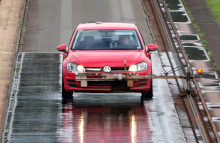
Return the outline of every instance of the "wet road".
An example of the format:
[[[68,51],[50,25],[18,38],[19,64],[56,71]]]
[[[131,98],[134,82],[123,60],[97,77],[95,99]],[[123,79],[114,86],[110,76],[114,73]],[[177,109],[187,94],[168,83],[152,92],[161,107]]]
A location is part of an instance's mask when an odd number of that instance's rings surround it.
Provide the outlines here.
[[[12,93],[6,126],[4,132],[4,142],[8,141],[12,143],[36,143],[43,142],[48,143],[59,142],[63,143],[80,142],[80,143],[87,142],[91,143],[94,142],[106,143],[115,142],[121,143],[122,142],[130,143],[143,142],[171,142],[172,140],[183,142],[185,141],[179,121],[166,80],[154,80],[154,98],[150,100],[146,100],[142,101],[140,93],[75,93],[72,100],[61,100],[61,72],[60,68],[62,58],[59,53],[20,53],[18,57],[16,72],[12,89]],[[161,72],[158,55],[153,53],[156,65],[155,70]]]
[[[29,0],[28,8],[29,10],[27,17],[27,22],[25,23],[27,26],[27,30],[24,37],[24,42],[25,44],[22,51],[29,52],[56,52],[56,46],[60,44],[68,44],[70,38],[73,32],[77,25],[81,23],[101,21],[104,22],[128,22],[135,23],[139,28],[142,33],[147,45],[152,40],[150,36],[149,30],[146,24],[146,17],[141,4],[139,0],[76,0]]]
[[[184,142],[185,140],[171,96],[168,84],[165,80],[154,81],[154,99],[142,101],[140,93],[108,94],[88,94],[76,93],[71,101],[62,101],[61,94],[61,86],[60,55],[56,50],[57,45],[63,43],[67,44],[74,28],[80,23],[91,21],[129,22],[136,23],[140,29],[147,44],[151,40],[140,1],[138,0],[92,0],[88,1],[84,0],[30,0],[28,5],[29,9],[26,22],[27,26],[24,38],[24,46],[18,59],[15,78],[13,85],[12,96],[6,125],[4,133],[4,141],[24,143],[29,142],[37,143],[42,142],[48,143],[57,142],[67,143],[76,142],[98,142],[102,143],[117,142],[125,142],[129,143],[142,142],[170,142],[174,140],[178,142]],[[155,62],[155,71],[160,72],[159,66],[159,61]]]
[[[19,57],[17,65],[21,65],[21,71],[18,72],[15,78],[19,82],[19,86],[16,87],[16,82],[13,90],[16,104],[11,104],[10,107],[16,109],[11,111],[13,118],[8,124],[9,128],[12,128],[12,132],[9,131],[10,136],[9,137],[10,142],[89,142],[116,142],[136,142],[137,138],[144,142],[151,140],[151,134],[148,123],[147,113],[141,103],[140,94],[79,94],[75,94],[73,100],[61,100],[60,70],[56,67],[60,66],[60,54],[48,54],[22,53]]]
[[[63,116],[62,121],[63,125],[59,132],[59,141],[62,142],[99,142],[111,143],[112,142],[122,142],[133,143],[138,141],[143,142],[152,142],[151,137],[151,132],[150,127],[148,123],[148,115],[143,106],[141,106],[140,95],[130,94],[100,94],[96,95],[92,94],[81,94],[74,96],[74,101],[67,101],[67,103],[63,102]],[[93,100],[97,98],[99,100]],[[124,102],[119,102],[123,100]]]

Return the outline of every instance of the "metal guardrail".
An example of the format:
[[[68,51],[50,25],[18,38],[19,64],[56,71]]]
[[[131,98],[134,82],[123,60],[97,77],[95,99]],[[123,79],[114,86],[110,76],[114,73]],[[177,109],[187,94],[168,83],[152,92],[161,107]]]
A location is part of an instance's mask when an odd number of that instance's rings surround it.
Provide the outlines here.
[[[214,134],[218,142],[220,142],[220,139],[218,133],[217,127],[215,125],[209,112],[208,109],[207,105],[204,99],[202,94],[201,89],[199,86],[198,82],[193,77],[192,81],[195,86],[195,88],[198,94],[203,106],[206,113],[211,126],[214,132]],[[193,75],[193,71],[190,65],[191,65],[189,61],[188,57],[185,52],[184,48],[182,44],[178,33],[172,20],[172,18],[166,5],[165,1],[163,1],[164,8],[169,20],[170,20],[170,23],[172,27],[172,29],[174,32],[176,36],[176,41],[177,41],[183,55],[184,59],[188,66],[188,72],[192,75]],[[181,59],[180,61],[182,62]]]
[[[164,10],[166,14],[170,24],[168,28],[167,24],[164,19],[163,14],[160,7],[158,0],[150,0],[150,2],[153,2],[159,17],[160,21],[161,24],[167,39],[168,43],[173,54],[175,58],[176,64],[180,66],[182,70],[181,70],[183,75],[185,75],[190,74],[188,75],[194,76],[193,69],[192,71],[191,65],[186,54],[181,42],[179,35],[176,30],[175,26],[172,20],[172,18],[166,5],[165,1],[162,2],[160,1],[163,5]],[[202,137],[204,142],[209,142],[209,138],[208,133],[204,125],[203,120],[200,116],[198,112],[199,112],[194,102],[191,94],[190,93],[190,84],[189,80],[184,80],[187,97],[194,115]],[[191,78],[193,79],[191,80],[195,86],[195,88],[198,94],[203,106],[208,118],[210,124],[213,129],[214,134],[218,142],[220,142],[220,141],[217,129],[208,110],[208,108],[201,92],[201,90],[195,78]],[[170,35],[170,31],[166,30],[170,28],[171,28],[176,36],[175,39],[179,46],[183,55],[184,59],[185,62],[183,64],[183,62],[180,58],[175,45],[172,43],[174,39],[171,39],[169,33]],[[184,69],[184,65],[187,65],[187,70]],[[143,5],[143,1],[141,0],[142,2]],[[179,89],[181,88],[179,87],[178,87]],[[178,80],[177,83],[178,85]]]
[[[180,39],[179,35],[176,30],[175,26],[172,20],[172,18],[166,5],[165,1],[162,1],[165,12],[167,15],[172,29],[175,35],[176,40],[181,50],[181,52],[183,55],[185,62],[188,66],[187,68],[190,75],[194,75],[193,71],[190,65],[191,65],[189,61],[188,56],[186,54]],[[203,106],[207,116],[210,124],[213,130],[215,136],[218,142],[220,142],[220,140],[217,129],[208,110],[208,108],[202,94],[201,89],[199,86],[198,82],[193,78],[192,81],[195,86],[195,88],[198,94]],[[189,94],[187,95],[194,113],[195,118],[196,116],[198,127],[199,125],[200,131],[201,133],[204,141],[207,142],[208,142],[208,137],[205,135],[204,130],[202,126],[205,126],[201,124],[202,120],[197,118],[198,117],[197,112],[193,104],[192,96]],[[179,63],[182,65],[183,65],[183,61],[178,58]],[[156,0],[154,0],[154,1],[156,5]],[[189,90],[189,87],[187,87],[187,90]],[[184,70],[181,71],[185,72]]]

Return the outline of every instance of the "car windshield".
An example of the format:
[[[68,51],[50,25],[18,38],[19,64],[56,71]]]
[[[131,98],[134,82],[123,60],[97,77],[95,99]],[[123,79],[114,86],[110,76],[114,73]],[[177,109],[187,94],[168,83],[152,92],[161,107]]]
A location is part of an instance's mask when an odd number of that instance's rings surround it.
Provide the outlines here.
[[[84,30],[86,31],[81,30],[80,32],[79,30],[74,41],[73,45],[71,49],[74,50],[138,50],[142,49],[139,39],[135,30]]]

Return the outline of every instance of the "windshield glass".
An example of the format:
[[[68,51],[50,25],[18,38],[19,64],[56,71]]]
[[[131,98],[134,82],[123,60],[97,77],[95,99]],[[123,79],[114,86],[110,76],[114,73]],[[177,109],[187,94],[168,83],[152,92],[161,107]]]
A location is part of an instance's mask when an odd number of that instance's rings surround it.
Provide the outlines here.
[[[84,31],[78,31],[78,32],[72,47],[71,49],[74,50],[138,50],[142,49],[139,39],[135,30],[88,30]]]

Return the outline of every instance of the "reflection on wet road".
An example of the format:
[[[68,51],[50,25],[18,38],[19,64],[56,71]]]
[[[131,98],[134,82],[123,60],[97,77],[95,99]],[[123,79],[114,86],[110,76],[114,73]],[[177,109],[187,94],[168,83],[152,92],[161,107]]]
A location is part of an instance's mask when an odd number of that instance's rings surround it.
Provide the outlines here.
[[[86,142],[95,143],[99,142],[101,143],[124,142],[128,143],[145,142],[151,142],[151,131],[148,124],[148,117],[146,112],[144,106],[141,106],[141,101],[140,95],[134,93],[134,94],[128,93],[130,94],[101,94],[97,95],[93,94],[76,94],[73,100],[63,101],[63,106],[62,121],[61,121],[63,125],[61,129],[59,129],[59,142],[75,142],[82,143]],[[99,100],[96,100],[98,96]]]
[[[148,123],[148,116],[143,105],[141,105],[141,94],[137,93],[118,93],[92,94],[78,93],[74,94],[74,99],[62,101],[61,97],[60,72],[60,55],[57,53],[21,53],[18,58],[17,64],[21,69],[16,73],[12,98],[8,115],[8,121],[4,136],[5,141],[25,143],[23,142],[43,142],[47,143],[52,142],[60,142],[64,143],[79,142],[81,143],[86,142],[121,142],[133,143],[138,142],[150,142],[151,138],[151,132]]]
[[[140,93],[74,93],[73,99],[62,101],[61,94],[61,57],[59,53],[20,53],[18,57],[16,71],[13,84],[12,91],[6,124],[3,137],[3,142],[18,143],[40,143],[38,142],[51,143],[57,142],[66,143],[70,143],[74,142],[79,143],[93,142],[108,143],[112,142],[119,143],[154,142],[185,141],[174,106],[166,80],[156,80],[153,82],[154,98],[150,100],[146,100],[142,101]],[[155,62],[155,71],[161,71],[159,63],[159,59],[157,54],[152,54]]]
[[[57,122],[58,113],[60,112],[59,106],[61,98],[60,97],[60,86],[59,82],[60,78],[60,74],[59,69],[60,63],[59,59],[60,55],[51,53],[53,54],[46,53],[42,54],[26,53],[22,53],[24,54],[19,54],[17,63],[16,72],[12,89],[12,93],[10,102],[10,106],[8,114],[8,121],[6,125],[4,136],[4,141],[17,142],[23,143],[26,142],[37,142],[35,143],[44,142],[56,142],[57,140],[56,136]]]

